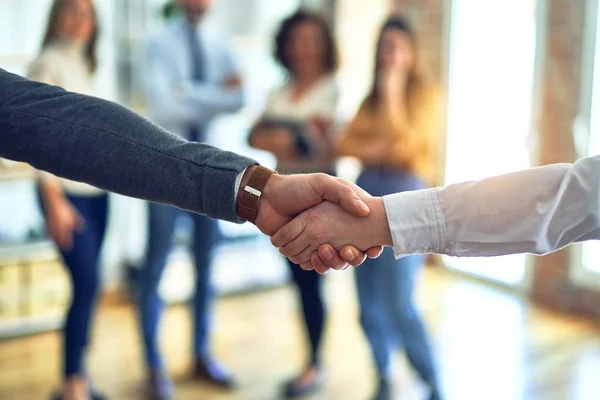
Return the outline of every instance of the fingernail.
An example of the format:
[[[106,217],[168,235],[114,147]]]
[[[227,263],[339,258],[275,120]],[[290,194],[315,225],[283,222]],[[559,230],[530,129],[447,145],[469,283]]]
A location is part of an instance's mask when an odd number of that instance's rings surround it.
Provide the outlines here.
[[[357,203],[358,207],[365,211],[370,211],[369,207],[361,200],[357,200]]]
[[[321,254],[325,261],[330,261],[333,259],[333,255],[330,249],[328,248],[324,248],[321,253],[323,254]]]
[[[343,256],[346,261],[351,261],[355,259],[355,255],[353,251],[350,250],[346,250],[343,255]]]

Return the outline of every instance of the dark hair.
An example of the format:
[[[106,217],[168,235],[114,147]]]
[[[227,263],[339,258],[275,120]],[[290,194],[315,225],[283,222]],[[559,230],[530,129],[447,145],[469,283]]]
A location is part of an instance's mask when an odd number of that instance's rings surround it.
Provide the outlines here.
[[[169,2],[165,3],[161,10],[162,17],[167,20],[173,17],[174,16],[177,9],[177,7],[174,1],[167,1]]]
[[[47,28],[42,43],[42,50],[46,47],[59,36],[59,16],[66,6],[71,0],[55,0],[50,11]],[[92,34],[85,46],[85,57],[91,73],[95,72],[97,67],[96,49],[98,34],[98,23],[97,14],[92,0],[89,0],[91,5],[94,23]]]
[[[337,68],[338,62],[336,45],[328,22],[322,17],[317,14],[306,11],[300,10],[284,20],[281,25],[275,39],[275,51],[274,55],[276,60],[288,71],[293,74],[286,50],[292,31],[298,24],[308,22],[316,24],[319,28],[324,39],[326,48],[323,62],[326,72],[332,72]]]
[[[371,106],[376,106],[379,96],[377,89],[377,83],[380,66],[379,56],[383,34],[388,30],[396,30],[406,35],[411,45],[413,53],[413,63],[408,73],[407,86],[407,92],[410,101],[413,96],[419,96],[429,83],[420,59],[418,45],[415,31],[408,20],[402,16],[394,16],[387,19],[381,28],[376,48],[375,61],[375,69],[371,91],[367,97],[366,103]]]

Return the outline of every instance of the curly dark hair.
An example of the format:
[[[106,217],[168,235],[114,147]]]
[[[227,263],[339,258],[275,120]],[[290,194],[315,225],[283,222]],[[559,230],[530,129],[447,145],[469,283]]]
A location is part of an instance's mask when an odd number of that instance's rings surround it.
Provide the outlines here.
[[[322,17],[318,14],[303,10],[299,10],[284,20],[281,25],[275,39],[275,50],[274,54],[275,58],[290,74],[294,74],[288,58],[286,54],[286,48],[293,30],[298,24],[308,22],[316,24],[319,28],[324,39],[326,48],[323,62],[326,72],[332,72],[337,69],[338,63],[337,49],[329,23]]]

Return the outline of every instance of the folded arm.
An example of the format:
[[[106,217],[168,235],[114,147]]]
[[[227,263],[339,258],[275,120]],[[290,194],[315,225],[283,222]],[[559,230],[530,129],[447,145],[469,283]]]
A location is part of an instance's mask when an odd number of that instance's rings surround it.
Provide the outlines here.
[[[299,158],[294,145],[294,137],[292,132],[283,127],[267,126],[259,121],[253,128],[248,138],[248,142],[251,147],[261,150],[270,152],[279,159]]]
[[[165,44],[157,42],[150,42],[147,46],[143,65],[145,95],[150,113],[159,121],[175,120],[190,123],[206,123],[219,114],[229,112],[235,112],[243,106],[243,94],[240,80],[230,61],[222,67],[227,69],[228,81],[221,84],[207,83],[200,83],[187,80],[176,80],[174,71],[178,70],[168,50],[164,49]]]

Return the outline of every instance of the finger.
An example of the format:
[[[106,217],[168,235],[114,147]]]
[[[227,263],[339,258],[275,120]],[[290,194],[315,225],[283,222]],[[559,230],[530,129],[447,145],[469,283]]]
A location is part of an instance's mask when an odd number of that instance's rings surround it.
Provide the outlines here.
[[[329,272],[330,270],[330,268],[326,265],[323,263],[319,263],[313,264],[312,261],[313,257],[311,255],[311,260],[310,262],[313,266],[314,269],[318,274],[323,275]],[[319,258],[318,256],[317,254],[317,258]]]
[[[56,242],[56,243],[61,250],[67,251],[71,250],[72,246],[72,236],[70,233],[70,229],[63,226],[64,227],[59,227],[55,228],[52,235]]]
[[[304,263],[300,264],[300,268],[301,268],[306,271],[310,271],[314,270],[313,264],[310,262],[306,262],[308,263]]]
[[[84,231],[86,226],[86,222],[84,218],[77,212],[76,212],[74,225],[74,229],[78,232],[80,232],[80,233]]]
[[[308,262],[310,262],[312,253],[316,250],[311,246],[308,246],[299,253],[299,254],[292,256],[289,257],[289,260],[296,264],[300,264]]]
[[[346,211],[353,215],[361,217],[369,215],[370,209],[351,187],[330,176],[323,174],[316,174],[314,179],[310,181],[313,189],[323,200],[327,200],[341,206]]]
[[[309,235],[300,235],[298,238],[290,242],[284,246],[279,248],[279,251],[282,255],[291,259],[291,257],[297,258],[300,254],[306,251],[306,249],[310,247],[310,242],[305,237]],[[300,261],[300,263],[306,262],[311,258],[308,256]]]
[[[352,246],[344,246],[340,251],[341,257],[349,264],[355,267],[359,266],[364,262],[366,258],[366,254]]]
[[[314,269],[318,271],[327,271],[330,269],[323,261],[320,257],[318,253],[319,252],[314,252],[311,256],[311,263]]]
[[[49,232],[50,236],[58,247],[63,250],[65,246],[61,235],[58,229],[50,229]]]
[[[382,246],[378,246],[368,249],[366,252],[367,256],[372,259],[378,258],[382,253],[383,252],[383,248]]]
[[[70,251],[72,249],[73,241],[73,231],[69,229],[69,230],[64,232],[64,237],[63,239],[64,247],[61,248],[66,251]]]
[[[306,227],[306,221],[301,218],[296,218],[291,221],[279,229],[275,234],[271,236],[271,241],[272,245],[278,248],[282,248],[299,237],[304,231]],[[304,249],[300,249],[296,253],[291,254],[294,255],[298,253]]]
[[[327,267],[332,269],[339,270],[345,269],[349,265],[341,257],[336,249],[330,245],[324,244],[319,247],[317,254],[319,258]]]
[[[359,197],[363,198],[367,198],[372,197],[369,193],[356,184],[347,180],[346,180],[342,178],[336,177],[333,179],[335,179],[339,182],[351,188]]]

